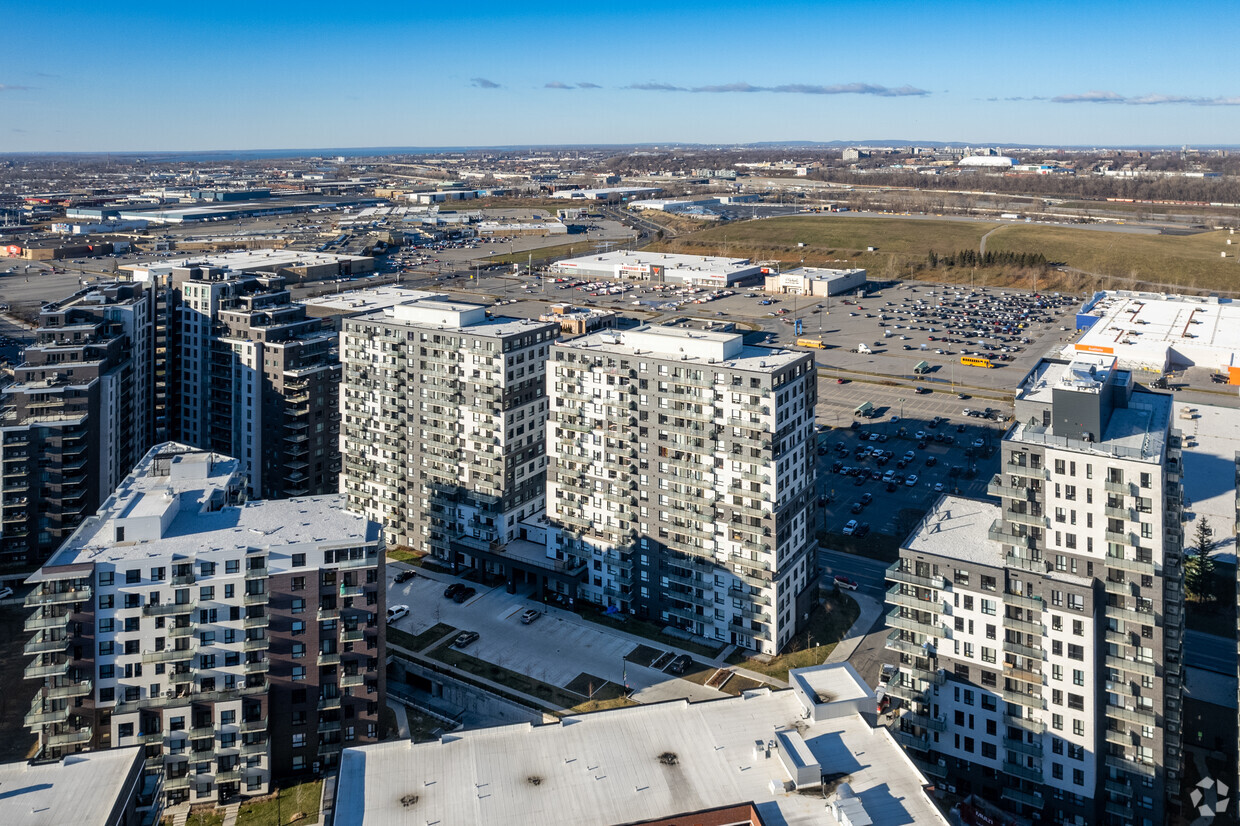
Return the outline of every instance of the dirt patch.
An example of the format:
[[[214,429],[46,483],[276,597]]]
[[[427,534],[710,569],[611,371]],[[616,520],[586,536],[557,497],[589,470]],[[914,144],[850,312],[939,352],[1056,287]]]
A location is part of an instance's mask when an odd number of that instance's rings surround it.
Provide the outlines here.
[[[665,656],[667,652],[644,645],[639,645],[624,656],[624,659],[645,666],[652,666],[658,660]]]

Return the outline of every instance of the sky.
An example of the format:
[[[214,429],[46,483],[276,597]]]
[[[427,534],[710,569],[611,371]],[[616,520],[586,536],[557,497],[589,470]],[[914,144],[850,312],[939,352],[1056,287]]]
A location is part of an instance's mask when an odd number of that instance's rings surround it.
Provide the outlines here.
[[[1240,145],[1240,50],[1233,46],[1240,7],[1231,2],[951,2],[798,2],[546,0],[539,3],[421,0],[327,3],[316,0],[208,0],[196,3],[2,0],[6,59],[0,62],[0,152],[138,152],[299,148],[492,146],[892,140],[1087,146]]]

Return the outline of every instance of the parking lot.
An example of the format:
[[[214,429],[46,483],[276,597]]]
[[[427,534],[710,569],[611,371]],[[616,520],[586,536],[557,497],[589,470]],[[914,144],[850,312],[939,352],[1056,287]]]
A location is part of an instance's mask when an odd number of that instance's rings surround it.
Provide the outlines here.
[[[985,496],[986,486],[998,463],[996,448],[1004,433],[1000,421],[957,415],[937,423],[934,418],[902,418],[897,414],[884,420],[859,420],[857,428],[832,428],[819,435],[818,468],[820,527],[834,534],[863,535],[867,530],[899,539],[941,493],[956,493],[974,497]],[[860,532],[845,529],[850,520],[855,521]]]
[[[596,691],[605,680],[622,685],[626,679],[637,700],[647,702],[683,697],[696,700],[722,697],[724,693],[675,677],[661,670],[670,663],[662,662],[659,669],[644,666],[637,658],[626,661],[641,646],[680,654],[673,646],[652,642],[643,644],[606,627],[588,621],[567,610],[545,605],[522,591],[511,595],[502,587],[486,588],[476,583],[465,583],[478,589],[477,594],[460,604],[442,595],[447,586],[463,580],[447,575],[419,570],[413,578],[398,584],[392,579],[405,565],[388,565],[388,605],[407,605],[411,612],[390,625],[415,636],[442,622],[460,631],[476,631],[480,637],[462,650],[471,656],[555,686],[580,688],[590,677],[597,678]],[[544,613],[529,625],[521,623],[520,615],[530,607]]]

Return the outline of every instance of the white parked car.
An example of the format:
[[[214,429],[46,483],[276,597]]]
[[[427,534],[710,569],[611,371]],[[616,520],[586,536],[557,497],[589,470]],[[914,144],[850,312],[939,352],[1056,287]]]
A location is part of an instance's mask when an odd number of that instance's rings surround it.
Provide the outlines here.
[[[907,477],[905,482],[906,486],[915,486],[918,481],[918,476],[915,474],[911,474]]]
[[[845,525],[843,529],[843,535],[850,536],[856,531],[858,525],[857,520],[849,520]]]
[[[403,605],[395,605],[387,608],[387,622],[390,623],[395,621],[409,614],[409,606],[401,604]]]

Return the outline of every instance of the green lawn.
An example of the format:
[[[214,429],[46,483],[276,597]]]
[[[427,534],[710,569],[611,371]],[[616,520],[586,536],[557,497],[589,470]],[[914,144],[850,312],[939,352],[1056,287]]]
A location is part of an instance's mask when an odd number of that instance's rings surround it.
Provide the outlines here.
[[[389,627],[387,631],[387,640],[405,649],[415,653],[448,634],[459,630],[452,626],[442,623],[438,623],[422,633],[415,635],[395,628]]]
[[[313,780],[280,789],[277,795],[251,802],[243,803],[239,808],[237,826],[285,826],[306,821],[313,822],[318,818],[322,787],[322,780]]]
[[[191,812],[186,822],[186,826],[222,826],[224,813],[222,809],[207,807],[203,807]],[[161,821],[163,823],[172,824],[172,819],[169,816]]]
[[[765,662],[755,659],[744,660],[738,657],[735,662],[750,670],[784,681],[788,679],[788,670],[822,664],[859,615],[859,608],[853,600],[832,592],[812,611],[807,629],[796,635],[784,649],[784,653]]]

